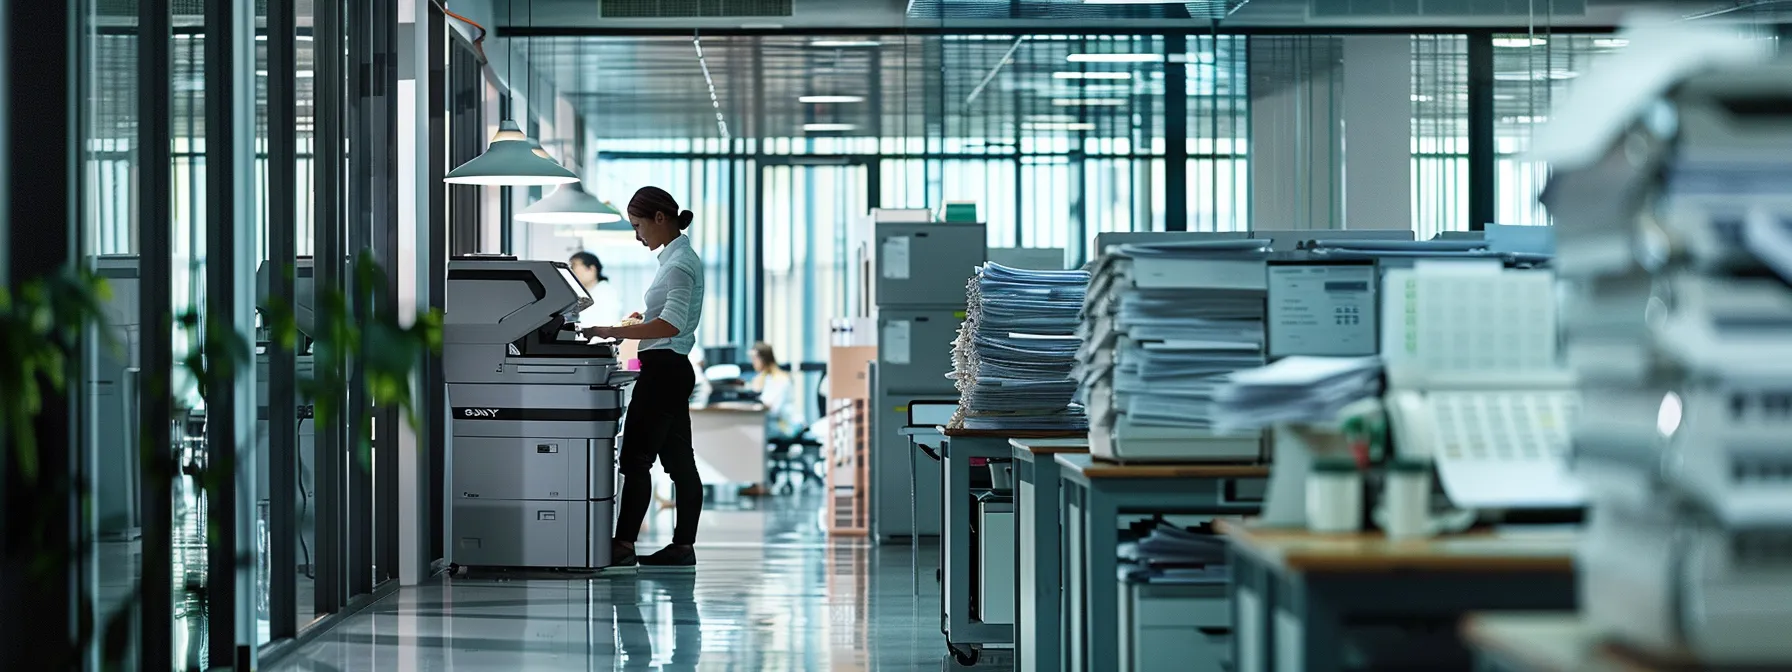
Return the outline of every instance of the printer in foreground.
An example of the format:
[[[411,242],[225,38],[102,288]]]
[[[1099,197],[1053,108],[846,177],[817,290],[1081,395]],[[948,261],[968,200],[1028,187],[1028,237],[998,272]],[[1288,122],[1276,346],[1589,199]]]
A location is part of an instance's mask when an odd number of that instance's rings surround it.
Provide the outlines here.
[[[609,564],[616,492],[615,449],[624,402],[622,388],[637,375],[621,369],[614,345],[582,339],[572,321],[593,302],[564,263],[482,255],[452,258],[448,268],[443,353],[452,436],[448,468],[450,562],[456,565],[549,568],[598,568]]]

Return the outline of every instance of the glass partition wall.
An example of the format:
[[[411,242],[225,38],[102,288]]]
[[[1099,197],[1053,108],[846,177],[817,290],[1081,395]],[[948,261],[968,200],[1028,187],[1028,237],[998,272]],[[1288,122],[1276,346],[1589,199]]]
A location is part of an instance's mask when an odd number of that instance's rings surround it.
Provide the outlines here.
[[[398,2],[82,0],[77,32],[81,65],[78,183],[81,251],[86,265],[109,283],[104,320],[90,331],[83,364],[82,465],[92,496],[87,573],[97,620],[134,610],[141,616],[111,624],[130,629],[132,660],[93,669],[199,669],[247,663],[263,645],[292,639],[321,618],[350,611],[396,585],[397,564],[393,410],[369,403],[355,352],[326,362],[349,421],[322,428],[312,421],[315,399],[299,396],[317,367],[318,326],[294,313],[342,311],[341,319],[366,318],[369,305],[317,306],[316,296],[389,296],[397,287],[359,285],[350,260],[364,252],[388,269],[397,266],[395,156]],[[451,37],[438,11],[428,27],[445,48]]]

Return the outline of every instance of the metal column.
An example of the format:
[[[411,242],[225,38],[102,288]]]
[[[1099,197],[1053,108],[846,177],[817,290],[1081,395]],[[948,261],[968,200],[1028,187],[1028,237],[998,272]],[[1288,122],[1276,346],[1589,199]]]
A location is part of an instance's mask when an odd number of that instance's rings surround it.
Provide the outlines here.
[[[364,110],[372,140],[369,148],[372,207],[369,223],[370,241],[380,264],[386,269],[385,286],[365,288],[371,300],[362,314],[369,316],[415,310],[399,303],[399,284],[402,271],[400,242],[398,162],[412,159],[397,155],[398,9],[396,0],[371,0],[366,3],[371,12],[367,53],[368,103]],[[375,585],[398,577],[399,423],[403,421],[395,406],[374,407],[368,399],[369,417],[374,417],[372,463],[366,500],[373,508],[365,514],[372,520],[367,532],[370,562],[363,562],[373,573],[360,592],[369,592]]]
[[[1495,218],[1497,202],[1495,172],[1496,164],[1494,130],[1494,76],[1493,39],[1491,31],[1470,32],[1467,37],[1468,95],[1468,201],[1469,231],[1480,231]]]
[[[343,204],[345,140],[343,130],[343,0],[322,0],[315,5],[314,31],[315,59],[315,162],[317,173],[315,193],[315,290],[319,297],[344,290],[344,209]],[[315,423],[316,438],[317,546],[315,597],[315,613],[333,613],[347,601],[342,572],[348,564],[343,551],[343,495],[347,437],[340,422]],[[327,390],[336,407],[345,411],[346,390]],[[341,374],[325,370],[326,362],[317,362],[316,376],[322,377]]]
[[[429,163],[419,169],[418,174],[429,194],[429,244],[426,259],[421,262],[427,265],[429,306],[435,309],[445,309],[445,288],[449,238],[446,184],[443,180],[447,169],[445,161],[449,147],[447,116],[452,95],[447,89],[449,36],[445,17],[439,8],[429,13],[427,63]],[[423,474],[428,478],[422,490],[428,504],[425,530],[429,537],[427,558],[432,561],[445,558],[445,534],[443,507],[446,476],[443,468],[447,447],[447,405],[442,358],[438,352],[427,355],[422,381],[424,404],[422,438],[427,466]]]
[[[1188,67],[1174,58],[1188,54],[1187,37],[1181,34],[1164,36],[1166,60],[1164,65],[1165,165],[1165,179],[1166,231],[1187,231],[1190,206],[1188,196]]]
[[[206,210],[206,291],[204,336],[213,371],[228,375],[228,380],[213,379],[204,389],[207,411],[208,482],[203,483],[208,500],[208,552],[209,662],[214,666],[254,669],[257,629],[255,602],[255,512],[257,503],[255,453],[256,396],[253,361],[227,366],[228,344],[210,342],[215,338],[235,338],[254,343],[254,269],[257,216],[255,205],[255,18],[252,6],[231,0],[208,0],[206,7],[205,72],[210,95],[205,100]]]
[[[7,190],[0,236],[5,238],[1,280],[9,287],[59,272],[74,262],[81,249],[75,156],[81,115],[76,114],[82,76],[76,57],[84,6],[73,3],[11,2],[1,6],[5,58],[4,155]],[[69,662],[56,659],[68,648],[46,644],[71,641],[76,631],[80,545],[81,506],[74,491],[80,386],[73,386],[63,394],[46,394],[34,419],[39,470],[35,475],[23,474],[10,450],[0,462],[0,497],[10,514],[0,521],[0,598],[10,607],[0,610],[0,657],[10,669],[66,669]],[[82,381],[78,356],[68,360],[67,380]],[[37,562],[47,555],[53,562]]]
[[[349,270],[345,283],[354,320],[363,324],[370,318],[369,300],[378,289],[361,285],[356,260],[373,242],[377,198],[373,173],[384,147],[376,129],[370,87],[375,86],[372,38],[377,20],[374,5],[383,3],[365,0],[347,2],[347,92],[344,97],[346,129],[348,136],[346,246]],[[342,424],[348,428],[348,457],[344,470],[343,554],[345,561],[342,572],[345,597],[370,592],[373,586],[372,565],[372,497],[370,404],[364,385],[364,351],[351,354],[345,413]]]
[[[173,579],[172,574],[172,483],[176,470],[171,428],[173,409],[170,382],[173,367],[172,338],[172,199],[173,195],[171,58],[172,24],[170,0],[139,0],[138,81],[138,148],[137,165],[139,280],[139,323],[142,327],[139,345],[140,444],[144,452],[140,510],[142,524],[139,612],[136,626],[137,670],[161,669],[172,664]]]
[[[295,306],[296,230],[297,195],[296,116],[296,0],[267,0],[268,131],[268,264],[271,271],[268,289],[271,301],[291,309]],[[296,545],[298,520],[296,514],[298,466],[297,453],[298,425],[295,352],[276,336],[268,345],[268,460],[270,513],[268,561],[269,575],[270,639],[289,639],[297,634],[296,595]]]

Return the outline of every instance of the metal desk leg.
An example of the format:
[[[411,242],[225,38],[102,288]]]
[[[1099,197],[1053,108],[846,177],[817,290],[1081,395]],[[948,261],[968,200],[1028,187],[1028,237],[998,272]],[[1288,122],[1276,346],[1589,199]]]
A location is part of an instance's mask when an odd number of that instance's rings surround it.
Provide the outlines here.
[[[908,455],[911,515],[910,519],[911,567],[911,583],[912,595],[918,596],[919,592],[918,588],[919,584],[918,561],[919,545],[917,503],[917,472],[915,451],[917,442],[911,438],[911,449]]]
[[[969,459],[955,455],[958,451],[950,451],[944,457],[942,464],[945,481],[942,510],[945,514],[944,526],[941,531],[944,566],[942,608],[947,617],[946,632],[952,631],[950,626],[968,622],[970,605],[968,561],[972,552],[969,537],[970,512],[967,507],[969,498]]]
[[[1228,561],[1232,576],[1229,594],[1232,607],[1234,628],[1232,641],[1233,647],[1232,659],[1236,672],[1269,672],[1275,669],[1273,656],[1274,614],[1275,605],[1267,569],[1252,556],[1233,547],[1228,550]]]
[[[1085,611],[1089,616],[1084,619],[1087,642],[1086,670],[1113,670],[1120,660],[1117,624],[1119,580],[1117,576],[1118,554],[1118,509],[1097,483],[1086,490],[1083,537],[1087,601]]]
[[[1060,635],[1058,657],[1064,663],[1063,669],[1074,672],[1088,669],[1085,662],[1086,643],[1083,625],[1087,615],[1086,579],[1084,559],[1086,542],[1081,500],[1085,491],[1080,485],[1067,481],[1060,481],[1058,514],[1062,538],[1059,550],[1060,567],[1064,581],[1060,617],[1057,626]]]
[[[1025,672],[1060,669],[1060,625],[1063,584],[1060,557],[1061,534],[1056,512],[1049,503],[1059,500],[1059,467],[1054,459],[1045,459],[1021,464],[1030,470],[1031,492],[1023,504],[1016,505],[1020,525],[1030,526],[1032,543],[1030,547],[1023,547],[1017,559],[1030,577],[1015,594],[1030,597],[1033,610],[1017,612],[1021,618],[1016,624],[1018,670]]]
[[[1278,660],[1278,667],[1284,669],[1298,669],[1308,672],[1336,672],[1344,669],[1343,625],[1340,613],[1306,584],[1301,576],[1283,577],[1280,582],[1285,589],[1278,591],[1278,611],[1297,620],[1299,638],[1292,642],[1277,642],[1286,651],[1295,652],[1299,659],[1288,661]]]

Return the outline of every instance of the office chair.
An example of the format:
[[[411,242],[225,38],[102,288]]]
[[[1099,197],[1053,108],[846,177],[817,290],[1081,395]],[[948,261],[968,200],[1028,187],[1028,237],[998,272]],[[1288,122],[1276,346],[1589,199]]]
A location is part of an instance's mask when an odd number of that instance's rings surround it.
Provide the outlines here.
[[[777,488],[787,494],[794,491],[797,478],[802,483],[821,482],[825,477],[820,468],[824,461],[822,454],[823,441],[811,431],[826,413],[827,401],[825,382],[825,364],[815,363],[804,363],[797,366],[802,372],[820,372],[816,385],[817,419],[811,421],[785,436],[768,437],[768,489]],[[777,481],[783,476],[789,476],[780,486]]]

